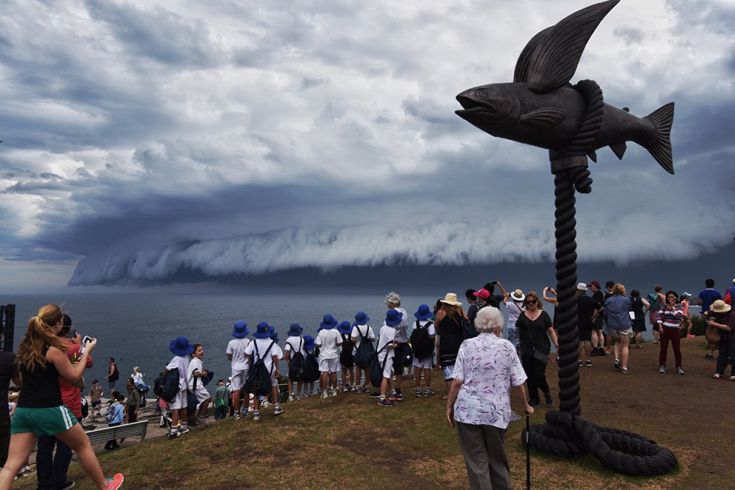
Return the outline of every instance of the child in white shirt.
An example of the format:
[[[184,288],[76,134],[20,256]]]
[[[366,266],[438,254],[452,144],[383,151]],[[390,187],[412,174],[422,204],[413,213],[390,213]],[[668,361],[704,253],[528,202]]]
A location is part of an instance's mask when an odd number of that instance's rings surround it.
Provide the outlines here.
[[[342,338],[340,334],[336,329],[338,322],[330,313],[323,316],[323,320],[320,326],[321,328],[314,343],[320,348],[319,357],[320,385],[322,392],[322,398],[329,396],[336,396],[337,392],[337,371],[339,364],[339,348],[342,343]]]

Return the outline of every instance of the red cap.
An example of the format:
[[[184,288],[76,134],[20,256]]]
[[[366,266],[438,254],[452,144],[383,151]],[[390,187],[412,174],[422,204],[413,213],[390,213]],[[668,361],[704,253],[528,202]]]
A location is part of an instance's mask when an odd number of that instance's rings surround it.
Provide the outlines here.
[[[488,290],[484,289],[480,289],[474,293],[474,296],[479,297],[483,299],[488,299],[490,296],[490,294]]]

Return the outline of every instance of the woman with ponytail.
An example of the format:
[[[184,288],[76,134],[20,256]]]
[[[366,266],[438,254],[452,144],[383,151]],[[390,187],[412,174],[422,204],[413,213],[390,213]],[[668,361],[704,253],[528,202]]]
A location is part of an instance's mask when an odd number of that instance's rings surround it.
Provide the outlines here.
[[[15,380],[22,384],[20,398],[11,425],[11,436],[8,459],[0,474],[0,490],[10,489],[13,479],[31,452],[39,435],[54,435],[76,452],[83,467],[99,489],[118,489],[123,484],[123,474],[117,474],[109,480],[105,478],[88,438],[70,410],[62,404],[59,382],[59,376],[72,383],[78,382],[82,378],[87,358],[96,345],[96,338],[85,344],[85,350],[79,363],[72,364],[65,352],[66,348],[63,341],[58,335],[63,326],[63,312],[57,305],[46,305],[29,321],[27,331],[18,348],[17,363],[20,380]]]

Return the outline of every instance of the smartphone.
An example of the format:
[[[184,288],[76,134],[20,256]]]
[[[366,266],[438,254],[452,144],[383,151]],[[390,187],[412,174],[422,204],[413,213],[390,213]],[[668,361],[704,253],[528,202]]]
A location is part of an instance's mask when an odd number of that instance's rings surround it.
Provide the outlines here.
[[[82,340],[82,344],[85,344],[90,342],[94,339],[93,338],[85,335]]]

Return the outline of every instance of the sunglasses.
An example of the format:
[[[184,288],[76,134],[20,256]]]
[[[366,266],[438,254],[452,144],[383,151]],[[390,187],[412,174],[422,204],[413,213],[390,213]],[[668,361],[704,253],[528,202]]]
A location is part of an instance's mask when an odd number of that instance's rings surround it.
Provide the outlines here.
[[[526,301],[524,304],[528,306],[528,305],[532,305],[537,304],[537,301],[535,300],[528,300],[530,301]]]

